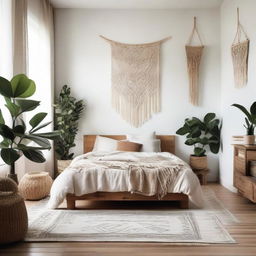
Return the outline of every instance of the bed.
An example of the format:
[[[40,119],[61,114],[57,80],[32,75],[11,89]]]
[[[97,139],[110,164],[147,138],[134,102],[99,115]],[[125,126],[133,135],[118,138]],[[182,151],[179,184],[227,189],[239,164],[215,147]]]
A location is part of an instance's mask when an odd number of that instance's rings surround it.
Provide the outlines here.
[[[72,164],[71,167],[66,169],[55,181],[51,191],[51,195],[48,206],[50,208],[56,208],[58,206],[65,196],[67,203],[67,209],[76,209],[76,200],[105,201],[152,201],[159,200],[159,196],[155,195],[145,195],[138,193],[131,193],[124,185],[122,189],[116,188],[111,191],[104,191],[112,189],[104,189],[104,186],[97,187],[100,179],[105,179],[107,177],[98,175],[99,177],[94,180],[88,174],[85,178],[83,168],[78,165],[76,167],[76,173],[72,179],[69,177],[75,172],[71,170]],[[157,135],[156,138],[160,140],[161,146],[161,151],[167,153],[144,153],[140,152],[132,155],[131,158],[137,157],[143,155],[143,159],[148,156],[151,159],[155,157],[171,157],[182,162],[183,169],[182,174],[185,178],[181,178],[178,184],[170,190],[174,192],[167,192],[160,200],[167,201],[178,201],[180,208],[185,209],[189,208],[189,200],[196,207],[201,207],[203,199],[200,185],[198,180],[188,165],[175,156],[175,136],[171,135]],[[84,155],[80,156],[80,160],[87,156],[93,155],[92,151],[95,143],[96,135],[84,135],[83,145],[84,143]],[[95,188],[88,189],[82,184],[78,190],[74,184],[80,183],[83,179],[89,179],[93,183],[97,183]],[[117,140],[122,140],[126,139],[126,135],[101,135],[105,137]],[[128,152],[118,152],[113,154],[119,157],[125,155],[125,157],[129,156]],[[106,156],[102,154],[101,158],[103,159],[114,156],[110,155]],[[86,187],[90,186],[89,181]],[[100,159],[97,154],[97,160]],[[78,157],[77,163],[79,163],[79,159]],[[86,190],[86,194],[82,192]],[[117,159],[121,161],[124,159]]]

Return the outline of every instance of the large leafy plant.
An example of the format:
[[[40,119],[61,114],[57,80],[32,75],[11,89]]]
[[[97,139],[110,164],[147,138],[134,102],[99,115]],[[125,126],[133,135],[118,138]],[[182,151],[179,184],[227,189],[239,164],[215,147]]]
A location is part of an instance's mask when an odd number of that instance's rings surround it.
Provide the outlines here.
[[[181,135],[186,135],[186,139],[185,144],[194,147],[194,155],[200,157],[205,156],[206,152],[206,146],[209,146],[210,152],[217,154],[220,148],[220,135],[221,129],[220,120],[215,118],[216,117],[215,113],[207,113],[202,121],[198,118],[194,117],[185,119],[185,123],[181,128],[176,131],[176,134]]]
[[[246,115],[245,119],[245,123],[244,127],[246,128],[247,134],[248,135],[254,135],[254,131],[256,123],[256,102],[255,102],[251,105],[250,110],[248,110],[243,106],[239,104],[235,104],[231,105],[239,109]]]
[[[2,138],[0,145],[1,157],[5,163],[11,166],[10,174],[15,176],[15,162],[23,155],[32,161],[40,163],[44,162],[45,160],[41,150],[49,150],[51,147],[50,143],[48,139],[52,140],[58,136],[58,132],[57,131],[45,133],[41,133],[38,131],[51,123],[49,122],[41,123],[48,114],[44,112],[36,113],[29,121],[30,128],[29,126],[28,128],[23,120],[24,113],[35,110],[40,105],[40,101],[38,101],[27,99],[35,93],[36,87],[35,83],[24,74],[20,74],[15,76],[9,81],[3,77],[0,77],[0,93],[4,98],[5,102],[5,106],[8,109],[11,116],[11,123],[9,126],[5,121],[0,108],[0,134]],[[31,142],[36,143],[31,147]]]
[[[55,141],[55,151],[57,154],[59,159],[63,160],[67,160],[72,159],[74,154],[70,153],[70,149],[75,146],[74,142],[78,131],[78,122],[80,118],[85,106],[82,100],[76,100],[76,98],[72,97],[70,88],[66,85],[64,85],[56,101],[55,110],[55,129],[59,130],[60,134],[59,138]]]

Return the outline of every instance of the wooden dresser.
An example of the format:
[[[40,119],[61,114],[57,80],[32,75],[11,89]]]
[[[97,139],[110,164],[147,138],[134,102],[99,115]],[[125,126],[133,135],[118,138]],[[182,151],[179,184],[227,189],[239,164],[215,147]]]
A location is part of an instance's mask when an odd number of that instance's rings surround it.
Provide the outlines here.
[[[234,187],[236,187],[237,188],[239,193],[253,202],[256,202],[256,178],[251,176],[250,175],[250,161],[256,161],[256,145],[234,145],[234,177],[233,181]]]

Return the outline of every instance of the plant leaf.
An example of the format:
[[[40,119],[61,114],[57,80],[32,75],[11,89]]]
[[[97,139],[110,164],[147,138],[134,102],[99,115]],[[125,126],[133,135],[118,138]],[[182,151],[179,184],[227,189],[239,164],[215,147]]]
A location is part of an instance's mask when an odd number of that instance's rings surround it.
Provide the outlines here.
[[[217,154],[219,151],[220,147],[220,143],[219,142],[217,143],[210,143],[209,146],[212,153]]]
[[[13,128],[13,132],[16,134],[24,134],[25,132],[25,127],[22,125],[18,125]]]
[[[205,149],[199,147],[195,147],[197,148],[194,148],[194,153],[195,155],[201,157],[199,156],[204,156],[206,151]]]
[[[25,98],[29,97],[33,95],[36,89],[36,87],[34,81],[28,78],[26,75],[22,74],[18,74],[12,78],[11,83],[13,93],[13,97]]]
[[[0,124],[5,124],[5,121],[3,117],[1,109],[0,110]]]
[[[251,115],[245,107],[239,104],[233,104],[230,106],[233,106],[239,109],[246,115],[250,122],[253,122]]]
[[[255,102],[251,105],[250,110],[250,111],[252,115],[256,115],[256,102]]]
[[[59,137],[61,133],[59,132],[61,131],[52,131],[54,132],[42,133],[34,133],[32,134],[43,138],[44,138],[52,140],[54,140],[58,137]]]
[[[192,138],[196,138],[201,136],[201,131],[199,127],[197,126],[192,130],[191,135]]]
[[[12,141],[14,140],[15,136],[13,132],[8,126],[4,124],[0,124],[0,134],[3,138],[10,139]]]
[[[176,133],[176,134],[180,135],[184,135],[189,132],[189,127],[184,125],[184,126],[177,130]]]
[[[207,123],[208,123],[216,117],[216,114],[214,113],[207,113],[204,118],[204,122]]]
[[[190,138],[191,139],[187,139],[185,142],[186,145],[193,145],[197,143],[198,142],[194,139]]]
[[[41,112],[33,116],[29,122],[32,128],[34,128],[41,123],[41,122],[47,115],[47,113],[43,112]]]
[[[28,139],[34,142],[40,146],[44,148],[50,149],[51,147],[51,146],[48,140],[44,138],[34,135],[30,134],[29,135],[27,134],[23,136],[25,137],[23,138]]]
[[[0,148],[9,148],[10,144],[10,141],[9,140],[5,138],[0,144]]]
[[[34,109],[40,105],[40,101],[28,100],[22,99],[17,99],[19,100],[16,100],[18,106],[19,104],[19,106],[21,110],[21,112],[26,112],[34,110]]]
[[[0,94],[4,96],[5,97],[13,97],[13,94],[11,84],[8,80],[3,77],[0,77]]]
[[[41,151],[37,150],[29,149],[25,149],[27,150],[22,150],[23,153],[25,157],[34,162],[41,163],[45,162],[46,160],[43,155]]]
[[[45,123],[37,127],[30,132],[33,133],[47,126],[51,123],[53,123],[51,121],[46,123]]]
[[[28,146],[24,144],[21,143],[17,145],[17,149],[24,150],[49,150],[49,148],[47,147],[40,147]]]
[[[10,165],[12,164],[20,158],[20,156],[17,152],[17,151],[11,148],[2,148],[1,151],[1,156],[3,160],[6,164]]]
[[[12,117],[16,117],[19,113],[20,107],[16,105],[16,104],[12,102],[10,98],[6,97],[5,98],[6,103],[5,105],[9,111]]]

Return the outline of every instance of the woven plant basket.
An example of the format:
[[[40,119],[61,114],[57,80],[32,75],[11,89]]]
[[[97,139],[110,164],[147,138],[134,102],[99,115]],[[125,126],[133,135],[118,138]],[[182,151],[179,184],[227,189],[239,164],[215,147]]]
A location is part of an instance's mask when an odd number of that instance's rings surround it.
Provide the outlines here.
[[[49,195],[52,183],[52,179],[47,172],[31,172],[33,173],[28,173],[23,176],[19,184],[19,192],[25,200],[39,200]]]
[[[18,241],[23,240],[27,232],[28,226],[28,220],[27,213],[24,201],[22,197],[18,193],[18,189],[16,183],[12,180],[8,178],[0,178],[0,244],[10,243]]]

